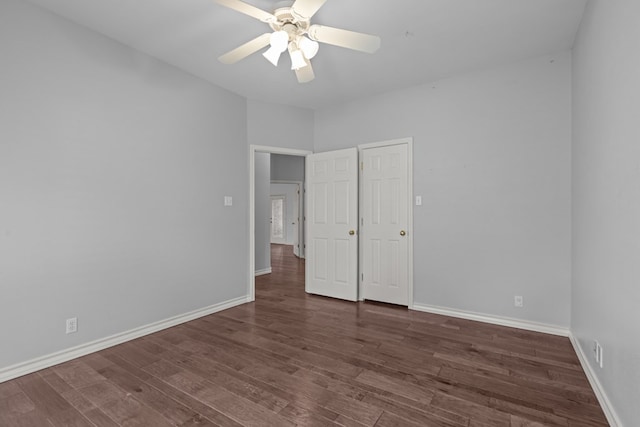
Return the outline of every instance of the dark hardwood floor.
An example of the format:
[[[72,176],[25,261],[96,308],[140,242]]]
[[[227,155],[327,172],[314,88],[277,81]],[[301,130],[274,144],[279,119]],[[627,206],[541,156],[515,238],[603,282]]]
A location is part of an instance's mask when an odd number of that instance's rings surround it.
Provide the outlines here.
[[[304,263],[290,254],[290,247],[274,245],[272,252],[273,274],[257,277],[255,303],[243,305],[29,375],[0,384],[0,426],[12,426],[278,426],[307,425],[382,426],[598,426],[608,425],[567,338],[417,312],[383,304],[346,302],[304,294]]]

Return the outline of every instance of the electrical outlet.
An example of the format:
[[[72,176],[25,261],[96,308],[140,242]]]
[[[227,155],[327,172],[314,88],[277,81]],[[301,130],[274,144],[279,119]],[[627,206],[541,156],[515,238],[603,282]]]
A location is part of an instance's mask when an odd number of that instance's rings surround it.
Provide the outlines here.
[[[598,345],[599,355],[598,360],[600,368],[603,368],[603,349],[601,345],[599,343]]]
[[[603,349],[602,347],[597,340],[594,340],[593,346],[594,356],[596,363],[601,367],[599,368],[603,368]]]
[[[523,296],[515,296],[514,299],[514,303],[515,307],[523,307]]]
[[[66,334],[74,333],[77,332],[77,317],[73,317],[66,320]]]

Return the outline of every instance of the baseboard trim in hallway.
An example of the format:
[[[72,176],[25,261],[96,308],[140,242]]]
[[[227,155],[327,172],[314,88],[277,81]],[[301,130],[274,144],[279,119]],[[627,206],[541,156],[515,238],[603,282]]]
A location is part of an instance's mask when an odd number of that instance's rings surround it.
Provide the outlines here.
[[[268,268],[257,270],[255,272],[255,276],[259,276],[269,274],[273,273],[272,272],[272,268],[270,267]]]

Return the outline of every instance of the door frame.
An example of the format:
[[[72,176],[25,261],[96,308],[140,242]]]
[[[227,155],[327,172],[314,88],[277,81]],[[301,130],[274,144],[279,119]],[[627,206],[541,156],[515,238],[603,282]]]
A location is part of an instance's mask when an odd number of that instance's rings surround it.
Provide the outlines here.
[[[313,153],[312,151],[268,146],[255,145],[251,144],[249,147],[249,233],[249,248],[248,283],[247,302],[255,301],[255,154],[258,152],[263,153],[288,155],[304,157]]]
[[[408,168],[407,172],[408,178],[407,182],[408,224],[407,236],[408,238],[408,250],[407,254],[408,258],[408,309],[413,309],[414,302],[413,251],[413,237],[414,233],[413,216],[413,202],[414,198],[413,193],[413,137],[402,138],[377,142],[361,144],[357,145],[359,162],[361,162],[362,155],[362,151],[366,149],[376,148],[403,144],[407,144],[407,156]],[[364,301],[364,292],[362,280],[362,268],[364,264],[363,255],[364,251],[359,250],[358,258],[359,260],[358,301]],[[363,190],[363,181],[359,173],[358,196],[358,203],[361,207]],[[359,248],[363,248],[362,235],[358,232],[359,244]],[[362,223],[362,218],[359,212],[359,228]]]

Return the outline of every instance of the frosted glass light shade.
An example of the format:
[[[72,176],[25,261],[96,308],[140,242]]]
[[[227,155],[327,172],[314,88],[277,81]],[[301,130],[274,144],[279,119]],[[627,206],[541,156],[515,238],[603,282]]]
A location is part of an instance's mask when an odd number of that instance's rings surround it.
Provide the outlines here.
[[[283,31],[276,31],[271,34],[270,39],[270,48],[265,52],[263,54],[264,57],[275,66],[277,66],[281,53],[287,49],[288,45],[289,36],[287,32]]]
[[[275,66],[277,66],[281,53],[281,51],[271,46],[267,51],[263,53],[263,56],[270,62]]]
[[[298,45],[307,59],[312,59],[317,53],[319,49],[319,43],[315,41],[311,40],[306,37],[302,36],[298,41]]]
[[[290,55],[292,64],[291,69],[293,70],[297,70],[299,69],[307,66],[307,64],[304,58],[303,54],[301,50],[292,50],[291,52],[290,50]]]
[[[287,48],[289,40],[289,36],[287,32],[282,30],[278,31],[272,33],[270,37],[270,44],[273,48],[278,50],[280,52],[284,52]]]

